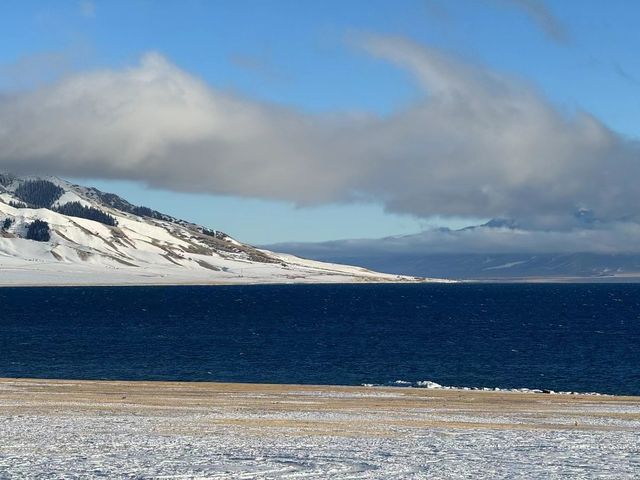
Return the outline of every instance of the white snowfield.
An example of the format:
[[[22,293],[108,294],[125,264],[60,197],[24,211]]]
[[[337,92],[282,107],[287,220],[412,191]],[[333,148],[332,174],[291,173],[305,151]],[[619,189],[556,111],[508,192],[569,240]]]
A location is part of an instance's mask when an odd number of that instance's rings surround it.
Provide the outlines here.
[[[211,231],[197,225],[171,218],[161,220],[145,216],[139,216],[114,208],[101,200],[94,190],[72,184],[54,177],[46,177],[65,191],[53,204],[52,209],[71,202],[98,209],[116,218],[117,226],[113,227],[91,220],[60,214],[50,209],[14,208],[11,203],[21,203],[14,193],[19,183],[36,177],[13,180],[0,188],[0,226],[7,217],[13,221],[8,229],[0,231],[0,285],[102,285],[175,284],[325,283],[447,281],[376,273],[359,267],[324,263],[258,249],[242,243],[220,232]],[[37,218],[49,224],[51,235],[50,242],[41,242],[25,239],[27,226]]]
[[[95,382],[0,379],[0,478],[51,478],[328,479],[436,479],[505,478],[584,479],[596,478],[634,479],[640,471],[640,405],[638,397],[601,397],[485,392],[462,392],[419,389],[145,382]]]

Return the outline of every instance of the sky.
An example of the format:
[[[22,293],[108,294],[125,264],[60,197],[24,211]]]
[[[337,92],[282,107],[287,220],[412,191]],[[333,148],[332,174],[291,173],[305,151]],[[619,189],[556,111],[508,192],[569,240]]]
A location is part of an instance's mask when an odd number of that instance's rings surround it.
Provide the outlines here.
[[[133,202],[221,230],[251,244],[378,237],[429,232],[429,249],[433,246],[434,227],[458,228],[496,218],[514,218],[519,230],[508,238],[512,248],[522,237],[560,239],[544,243],[546,250],[575,244],[577,248],[605,248],[626,250],[637,233],[638,206],[640,84],[639,35],[640,5],[634,1],[439,0],[297,1],[7,1],[0,8],[0,168],[18,173],[54,174],[119,194]],[[504,248],[504,231],[493,248]]]

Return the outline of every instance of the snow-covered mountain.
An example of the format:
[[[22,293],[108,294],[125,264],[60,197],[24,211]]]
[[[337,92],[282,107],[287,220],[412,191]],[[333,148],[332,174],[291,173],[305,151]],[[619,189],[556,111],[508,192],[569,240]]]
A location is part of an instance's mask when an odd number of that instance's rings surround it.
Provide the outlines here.
[[[244,244],[217,230],[213,230],[169,216],[148,208],[135,206],[116,195],[73,184],[55,177],[19,177],[0,173],[0,285],[125,284],[293,283],[426,281],[419,278],[377,273],[362,268],[314,261],[260,249]]]

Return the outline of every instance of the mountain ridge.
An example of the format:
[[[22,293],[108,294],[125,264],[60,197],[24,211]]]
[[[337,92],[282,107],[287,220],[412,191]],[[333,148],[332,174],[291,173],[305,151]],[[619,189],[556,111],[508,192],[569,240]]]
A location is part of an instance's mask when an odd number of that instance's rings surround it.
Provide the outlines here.
[[[322,283],[439,281],[408,276],[383,274],[358,267],[313,261],[254,247],[236,240],[222,231],[212,229],[171,216],[149,208],[134,205],[118,195],[71,183],[57,177],[36,176],[20,177],[5,173],[0,175],[0,285],[170,284],[251,283]],[[36,221],[38,228],[38,239],[33,231]]]

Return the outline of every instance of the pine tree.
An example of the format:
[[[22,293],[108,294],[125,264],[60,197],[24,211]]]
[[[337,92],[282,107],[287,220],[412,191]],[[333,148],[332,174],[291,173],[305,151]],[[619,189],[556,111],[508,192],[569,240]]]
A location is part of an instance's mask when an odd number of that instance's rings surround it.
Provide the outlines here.
[[[27,231],[26,238],[32,240],[43,242],[48,242],[50,239],[50,233],[49,224],[45,221],[37,219],[30,223],[27,227]]]

